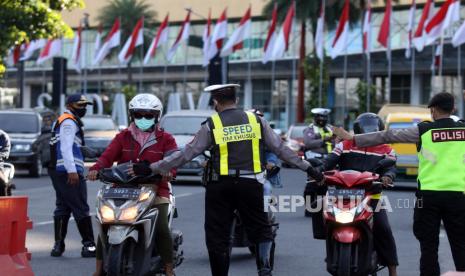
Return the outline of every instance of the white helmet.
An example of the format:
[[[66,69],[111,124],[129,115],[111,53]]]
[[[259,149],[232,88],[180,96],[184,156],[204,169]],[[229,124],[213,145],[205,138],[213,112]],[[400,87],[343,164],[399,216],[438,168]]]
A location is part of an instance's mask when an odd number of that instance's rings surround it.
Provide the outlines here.
[[[163,105],[159,98],[152,94],[144,93],[135,96],[129,103],[129,112],[132,113],[137,111],[154,112],[158,113],[158,119],[160,118],[163,111]]]

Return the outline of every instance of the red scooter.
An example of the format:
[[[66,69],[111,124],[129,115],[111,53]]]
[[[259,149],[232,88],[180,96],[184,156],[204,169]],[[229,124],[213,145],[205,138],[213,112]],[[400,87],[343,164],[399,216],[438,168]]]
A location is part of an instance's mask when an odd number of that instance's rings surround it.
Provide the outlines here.
[[[338,276],[357,276],[374,275],[383,268],[378,265],[378,261],[373,243],[373,211],[370,205],[373,195],[378,194],[382,191],[382,183],[378,181],[380,177],[378,174],[370,172],[360,172],[351,170],[345,171],[332,170],[324,173],[325,177],[325,184],[328,188],[327,192],[323,200],[323,214],[326,236],[326,256],[327,270],[330,274]],[[394,161],[387,159],[383,159],[377,167],[377,171],[394,165]]]

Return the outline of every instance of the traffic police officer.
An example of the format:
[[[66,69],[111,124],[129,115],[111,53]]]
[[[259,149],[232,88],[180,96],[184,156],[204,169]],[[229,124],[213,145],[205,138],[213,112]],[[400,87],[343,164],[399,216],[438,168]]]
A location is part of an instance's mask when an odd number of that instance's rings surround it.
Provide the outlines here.
[[[95,248],[91,217],[89,215],[89,207],[87,201],[87,189],[85,179],[83,175],[84,171],[84,158],[82,150],[84,143],[84,138],[83,125],[81,119],[86,113],[86,106],[93,104],[80,94],[73,94],[68,97],[66,101],[66,106],[67,110],[60,116],[54,124],[50,144],[51,161],[49,167],[49,172],[56,194],[56,207],[54,213],[55,244],[51,252],[51,256],[58,257],[62,255],[65,250],[65,245],[64,241],[67,233],[68,222],[72,212],[80,234],[82,238],[82,246],[81,257],[95,257]]]
[[[237,108],[236,88],[240,85],[232,84],[209,86],[204,90],[211,93],[216,113],[209,118],[201,127],[192,142],[183,149],[172,154],[161,161],[151,164],[152,171],[156,173],[167,173],[172,168],[181,166],[206,150],[211,149],[213,172],[206,187],[205,218],[206,243],[209,254],[212,276],[228,276],[230,253],[230,234],[234,210],[238,210],[245,224],[248,237],[256,246],[256,252],[258,275],[271,276],[273,260],[273,238],[267,214],[264,210],[263,184],[265,180],[264,173],[264,147],[275,153],[281,158],[303,170],[316,179],[322,179],[322,175],[307,162],[298,157],[293,151],[286,147],[280,137],[275,133],[264,119],[251,112],[246,112]],[[134,173],[139,174],[142,165],[134,165]]]
[[[440,276],[440,267],[438,261],[438,253],[440,224],[442,219],[450,244],[454,262],[457,271],[465,271],[465,158],[465,121],[455,121],[449,117],[454,109],[454,97],[448,93],[439,93],[433,97],[428,105],[434,122],[423,122],[414,127],[403,129],[395,129],[367,134],[353,136],[341,128],[335,128],[334,132],[341,138],[348,140],[353,139],[357,147],[366,147],[386,143],[417,143],[418,156],[419,160],[418,189],[416,193],[417,200],[414,211],[414,221],[413,228],[414,234],[419,241],[421,250],[420,267],[420,276]]]

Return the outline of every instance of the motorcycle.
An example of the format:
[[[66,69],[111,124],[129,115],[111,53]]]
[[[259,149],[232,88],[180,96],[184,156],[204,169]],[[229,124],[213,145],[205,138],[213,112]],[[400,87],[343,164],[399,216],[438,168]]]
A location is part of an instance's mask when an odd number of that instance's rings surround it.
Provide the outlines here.
[[[325,196],[323,199],[323,214],[326,236],[326,256],[327,270],[331,275],[342,276],[355,276],[374,275],[384,267],[379,266],[377,255],[374,249],[373,238],[373,211],[370,205],[373,194],[379,194],[382,190],[382,185],[379,174],[368,172],[360,172],[351,170],[343,171],[334,170],[325,172],[325,183],[328,188]],[[379,163],[375,172],[394,165],[395,161],[388,159],[383,159]]]
[[[105,185],[98,191],[97,200],[97,216],[99,235],[102,245],[104,269],[108,276],[131,275],[163,274],[163,264],[156,248],[154,238],[157,219],[159,215],[158,210],[152,206],[156,193],[151,186],[143,183],[152,183],[156,180],[160,180],[161,176],[151,176],[145,177],[128,175],[127,171],[131,163],[124,163],[112,168],[104,169],[99,172],[98,177]],[[183,262],[183,251],[181,247],[183,240],[182,232],[172,229],[174,267],[178,267]],[[175,198],[171,193],[168,220],[170,228],[173,220],[177,215],[175,204]]]
[[[13,164],[5,162],[4,163],[1,159],[0,162],[0,196],[11,196],[12,194],[12,190],[15,189],[15,185],[12,182],[15,172],[15,168]]]

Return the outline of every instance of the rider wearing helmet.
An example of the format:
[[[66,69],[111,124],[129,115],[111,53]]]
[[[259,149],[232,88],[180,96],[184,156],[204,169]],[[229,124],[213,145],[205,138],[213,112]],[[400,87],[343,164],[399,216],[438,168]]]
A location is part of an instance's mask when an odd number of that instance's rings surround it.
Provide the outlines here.
[[[105,151],[96,162],[96,164],[89,169],[88,180],[96,180],[99,169],[111,167],[114,162],[121,163],[131,162],[135,163],[144,162],[152,163],[160,160],[178,149],[174,137],[162,129],[158,125],[163,110],[163,106],[161,102],[155,95],[149,94],[137,94],[129,103],[129,111],[131,122],[128,128],[121,131],[112,141]],[[158,209],[160,214],[157,219],[155,236],[157,249],[165,265],[165,272],[167,276],[174,276],[173,267],[173,245],[168,222],[168,212],[170,200],[170,188],[168,182],[175,173],[174,168],[169,175],[164,177],[163,180],[147,184],[155,184],[154,188],[157,192],[157,196],[154,204]],[[101,275],[102,271],[102,256],[100,239],[97,246],[97,272],[93,275]]]
[[[375,171],[379,161],[385,158],[396,160],[396,156],[394,151],[389,144],[384,144],[372,147],[362,148],[356,147],[353,141],[344,141],[335,145],[335,148],[325,161],[324,170],[331,170],[339,166],[339,170]],[[380,208],[376,209],[381,194],[373,196],[372,205],[374,212],[374,223],[373,228],[374,242],[374,246],[380,260],[380,264],[388,267],[390,276],[395,276],[398,263],[395,240],[394,239],[385,208]],[[380,118],[375,113],[363,113],[356,118],[353,127],[355,134],[362,134],[385,130],[384,124]],[[385,168],[381,175],[381,180],[384,186],[392,186],[393,180],[396,174],[396,168],[393,166],[389,168]]]

